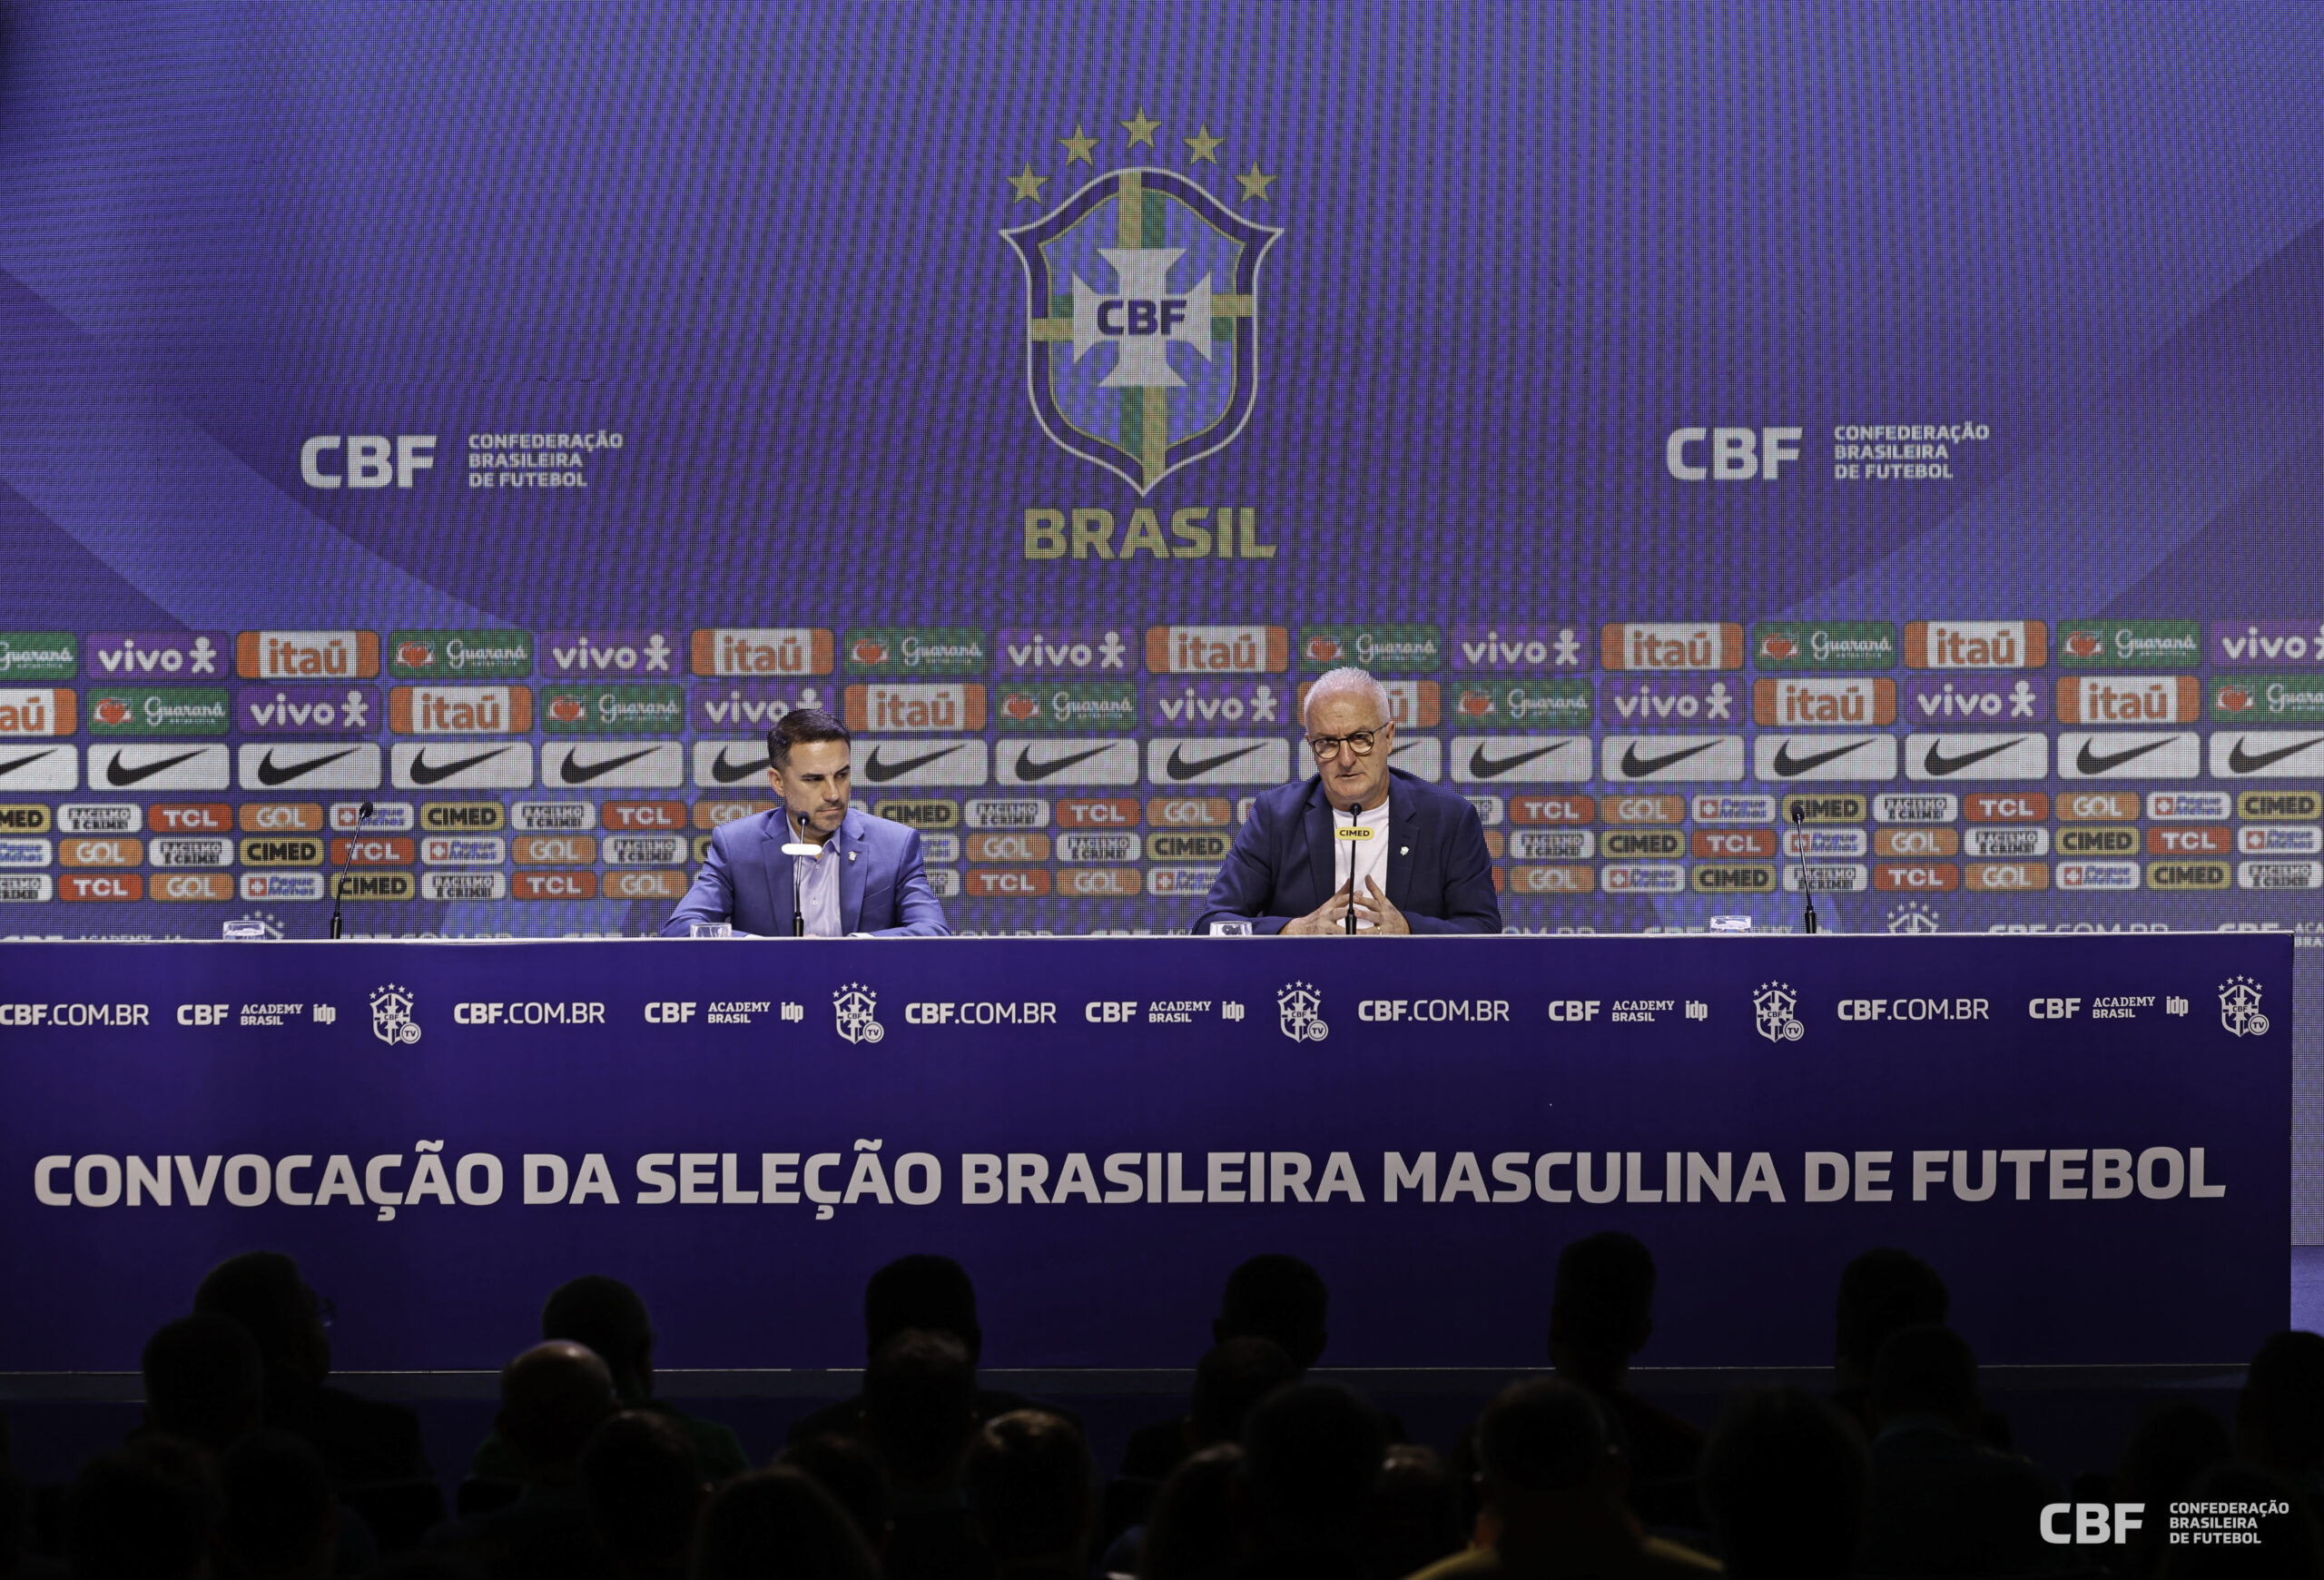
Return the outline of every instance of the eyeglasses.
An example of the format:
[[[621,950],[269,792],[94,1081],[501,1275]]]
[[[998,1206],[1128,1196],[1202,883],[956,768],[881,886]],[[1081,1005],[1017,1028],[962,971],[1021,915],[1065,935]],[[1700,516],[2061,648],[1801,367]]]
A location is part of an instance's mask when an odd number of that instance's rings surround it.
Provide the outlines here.
[[[1317,761],[1326,760],[1335,756],[1343,746],[1357,757],[1368,756],[1374,749],[1378,732],[1364,729],[1344,736],[1325,736],[1309,737],[1307,742]]]

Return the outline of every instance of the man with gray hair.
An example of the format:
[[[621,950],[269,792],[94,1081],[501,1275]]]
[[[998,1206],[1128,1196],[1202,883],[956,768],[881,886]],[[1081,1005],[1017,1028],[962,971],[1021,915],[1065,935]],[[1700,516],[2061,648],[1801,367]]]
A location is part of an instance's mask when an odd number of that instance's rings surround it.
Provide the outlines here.
[[[1326,672],[1308,691],[1302,716],[1316,767],[1315,776],[1258,795],[1220,871],[1193,931],[1210,933],[1215,923],[1249,920],[1254,933],[1308,935],[1344,933],[1351,913],[1363,933],[1499,933],[1502,924],[1478,814],[1465,798],[1389,766],[1395,734],[1385,686],[1361,668],[1344,667]]]

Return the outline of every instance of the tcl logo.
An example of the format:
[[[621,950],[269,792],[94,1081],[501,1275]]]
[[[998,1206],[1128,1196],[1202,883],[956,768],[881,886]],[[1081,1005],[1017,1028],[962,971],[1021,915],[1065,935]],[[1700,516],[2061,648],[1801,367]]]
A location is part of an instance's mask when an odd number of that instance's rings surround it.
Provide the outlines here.
[[[435,467],[432,452],[437,442],[434,435],[349,435],[309,437],[300,447],[301,479],[310,488],[325,490],[384,489],[391,483],[400,489],[411,489],[415,473]]]
[[[1048,870],[1039,868],[1015,869],[973,868],[966,874],[966,894],[975,897],[1039,897],[1048,895],[1051,889],[1051,874]]]
[[[686,816],[684,805],[678,802],[615,802],[606,804],[602,809],[603,821],[608,829],[629,831],[675,830],[685,827]]]
[[[1800,427],[1683,427],[1671,430],[1665,441],[1665,464],[1670,477],[1684,481],[1777,480],[1784,464],[1799,459],[1798,443],[1804,432]]]
[[[64,900],[74,902],[135,902],[143,898],[143,883],[141,874],[64,874],[59,879],[58,891]]]
[[[1135,827],[1139,820],[1139,804],[1135,798],[1102,799],[1065,799],[1056,803],[1054,812],[1060,827]]]
[[[2185,827],[2151,827],[2146,830],[2147,851],[2152,855],[2218,855],[2230,854],[2232,850],[2232,832],[2224,825]]]
[[[596,897],[597,887],[597,874],[586,870],[567,872],[520,872],[512,875],[511,893],[519,900],[590,899]]]
[[[232,827],[232,808],[223,804],[202,804],[198,805],[158,805],[150,808],[148,815],[154,828],[173,833],[225,833]]]

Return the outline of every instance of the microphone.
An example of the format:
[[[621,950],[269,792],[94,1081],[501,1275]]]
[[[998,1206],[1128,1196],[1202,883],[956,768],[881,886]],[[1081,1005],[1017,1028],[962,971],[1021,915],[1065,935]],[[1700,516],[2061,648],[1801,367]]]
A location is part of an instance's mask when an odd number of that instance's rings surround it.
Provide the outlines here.
[[[804,936],[803,904],[803,895],[805,870],[801,864],[802,859],[816,859],[821,854],[821,847],[808,841],[804,835],[810,821],[805,815],[787,811],[787,821],[795,825],[796,831],[782,848],[785,854],[793,856],[793,938]]]
[[[1363,839],[1365,832],[1359,826],[1359,805],[1352,799],[1345,809],[1350,820],[1346,829],[1338,831],[1340,838],[1350,842],[1350,874],[1346,892],[1347,906],[1344,920],[1345,934],[1352,937],[1358,933],[1357,917],[1354,904],[1356,891],[1356,872],[1358,864],[1355,847]]]
[[[1818,923],[1813,898],[1813,888],[1803,880],[1802,890],[1805,901],[1804,930],[1805,935],[1814,935],[1817,933]],[[1792,821],[1796,829],[1804,832],[1804,807],[1795,801],[1792,810]],[[1804,855],[1806,852],[1802,851],[1796,854]]]
[[[336,942],[342,937],[341,906],[346,864],[342,863],[332,877],[334,906],[330,919],[328,937]],[[374,812],[374,804],[368,800],[360,804],[357,823],[350,835],[350,857],[353,855],[352,844]]]

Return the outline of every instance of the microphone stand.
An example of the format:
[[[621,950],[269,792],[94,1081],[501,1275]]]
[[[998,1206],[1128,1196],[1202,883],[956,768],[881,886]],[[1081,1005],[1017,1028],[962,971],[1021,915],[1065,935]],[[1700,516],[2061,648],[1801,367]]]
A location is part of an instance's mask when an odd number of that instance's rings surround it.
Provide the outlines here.
[[[1819,928],[1814,903],[1812,887],[1803,880],[1802,890],[1805,902],[1804,932],[1806,935],[1815,935]],[[1795,828],[1804,834],[1804,809],[1795,803],[1792,819]]]
[[[1349,827],[1350,871],[1347,891],[1347,907],[1344,918],[1345,934],[1354,938],[1358,933],[1357,917],[1354,905],[1359,837],[1354,832],[1359,828],[1357,805],[1352,801],[1346,810],[1350,819]]]
[[[787,812],[786,816],[796,824],[797,831],[783,848],[785,854],[793,856],[793,918],[792,936],[798,938],[805,936],[803,897],[804,873],[800,861],[818,859],[822,848],[807,841],[804,833],[807,824],[806,817]]]
[[[333,910],[329,922],[328,938],[338,942],[342,936],[342,923],[341,907],[346,863],[342,863],[332,875]],[[374,813],[373,804],[368,800],[360,804],[357,824],[350,834],[350,858],[353,854],[351,846],[354,839],[359,836],[364,825]]]

